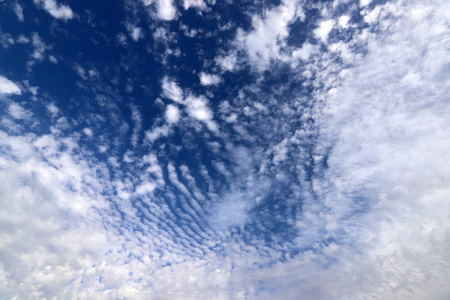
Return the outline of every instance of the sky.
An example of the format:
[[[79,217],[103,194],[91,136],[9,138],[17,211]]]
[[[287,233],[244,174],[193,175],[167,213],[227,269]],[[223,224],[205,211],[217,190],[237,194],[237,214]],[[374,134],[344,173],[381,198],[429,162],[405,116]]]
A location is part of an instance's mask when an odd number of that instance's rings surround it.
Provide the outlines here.
[[[326,300],[333,299],[450,300],[450,1],[441,0],[0,0],[0,299],[199,299]]]

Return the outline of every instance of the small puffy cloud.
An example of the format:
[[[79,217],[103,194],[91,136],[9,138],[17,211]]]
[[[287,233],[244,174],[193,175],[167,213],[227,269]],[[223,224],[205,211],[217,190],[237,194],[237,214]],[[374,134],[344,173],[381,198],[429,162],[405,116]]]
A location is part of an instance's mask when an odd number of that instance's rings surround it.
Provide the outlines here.
[[[181,103],[183,100],[183,92],[181,88],[173,81],[165,77],[162,82],[162,88],[164,97],[168,98],[176,102]]]
[[[177,15],[177,11],[175,6],[174,5],[173,0],[142,0],[142,3],[146,6],[152,5],[152,4],[156,2],[156,11],[157,9],[156,15],[158,19],[168,21],[175,19],[176,19]]]
[[[21,90],[16,84],[5,77],[0,75],[0,94],[16,94],[20,95],[21,94]]]
[[[55,56],[51,55],[49,55],[49,61],[54,64],[58,64],[58,60]]]
[[[139,27],[134,25],[129,24],[127,27],[128,30],[131,37],[134,41],[138,41],[143,35],[142,28]]]
[[[123,33],[118,33],[116,37],[117,42],[122,45],[125,45],[127,42],[127,38],[125,34]]]
[[[309,43],[305,42],[300,49],[294,50],[292,54],[293,57],[295,58],[299,58],[305,61],[309,59],[312,54],[317,50],[317,47]]]
[[[163,20],[168,21],[172,20],[176,18],[177,11],[172,0],[159,0],[157,3],[157,15],[159,19]]]
[[[197,8],[201,10],[207,9],[207,6],[203,0],[184,0],[183,2],[183,6],[185,10],[187,10],[191,7]]]
[[[83,129],[83,133],[89,137],[92,137],[93,136],[93,132],[92,129],[86,127],[86,128]]]
[[[168,105],[165,113],[166,119],[168,123],[176,123],[179,121],[180,117],[180,112],[178,108],[176,106],[172,105]]]
[[[51,103],[46,106],[48,111],[54,116],[55,116],[59,113],[59,109],[58,108],[54,103]]]
[[[347,28],[348,27],[348,23],[350,19],[351,18],[347,15],[341,15],[343,16],[339,17],[338,23],[340,24],[338,25],[344,28]]]
[[[315,36],[319,39],[321,39],[325,43],[328,38],[328,36],[331,31],[332,30],[334,25],[334,21],[332,20],[323,20],[319,25],[314,31]]]
[[[31,118],[31,113],[18,104],[17,103],[13,103],[9,105],[8,111],[11,116],[16,119],[28,119],[30,116]]]
[[[235,54],[229,54],[231,55],[224,56],[220,56],[215,59],[216,63],[225,71],[233,71],[233,70],[235,67],[237,60],[237,58]]]
[[[365,6],[369,5],[372,1],[373,0],[360,0],[360,5],[364,7]]]
[[[219,76],[212,74],[207,74],[203,72],[201,72],[199,78],[200,76],[200,80],[201,84],[206,86],[211,85],[216,85],[220,83],[221,82],[221,78]]]
[[[147,182],[143,183],[136,188],[136,193],[139,195],[144,195],[152,192],[157,186],[155,183],[150,182]]]
[[[39,6],[45,10],[52,16],[57,19],[60,19],[66,21],[73,18],[74,16],[72,9],[69,6],[57,3],[55,0],[34,0],[35,5]]]
[[[204,96],[196,97],[192,95],[186,98],[187,110],[190,116],[196,119],[205,123],[209,129],[213,131],[217,130],[217,126],[212,119],[213,119],[213,114],[207,105],[207,100]]]
[[[169,132],[169,126],[165,125],[165,126],[154,128],[154,129],[150,131],[150,130],[145,132],[146,138],[151,142],[153,142],[161,137],[163,137],[168,136]]]

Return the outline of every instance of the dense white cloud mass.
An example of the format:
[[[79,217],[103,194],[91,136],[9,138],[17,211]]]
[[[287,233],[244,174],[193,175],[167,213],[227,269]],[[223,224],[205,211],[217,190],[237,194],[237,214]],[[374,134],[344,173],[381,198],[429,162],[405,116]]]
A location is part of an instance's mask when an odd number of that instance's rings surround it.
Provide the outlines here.
[[[157,4],[158,10],[158,17],[163,20],[171,20],[175,19],[177,11],[172,0],[158,0]]]
[[[326,41],[330,32],[333,28],[334,22],[333,20],[324,20],[326,21],[321,21],[321,22],[318,27],[314,32],[316,36],[324,42]]]
[[[177,123],[180,117],[180,112],[178,108],[176,106],[172,105],[168,105],[166,111],[166,118],[168,123]]]
[[[228,43],[219,41],[220,49],[210,56],[188,37],[171,33],[173,23],[181,14],[173,0],[127,1],[135,20],[123,22],[122,30],[140,43],[117,44],[115,33],[104,39],[123,51],[156,39],[155,46],[141,48],[147,60],[150,52],[162,66],[144,84],[136,79],[145,68],[131,68],[135,55],[121,56],[121,72],[103,75],[117,66],[105,68],[57,56],[68,69],[82,98],[58,89],[42,92],[29,73],[17,84],[0,74],[0,299],[250,299],[317,300],[340,299],[445,300],[450,296],[450,74],[450,3],[444,0],[342,1],[312,3],[290,0],[247,11],[249,28],[239,27]],[[46,37],[31,31],[27,51],[30,61],[42,61],[53,48]],[[54,17],[66,20],[73,18],[72,9],[53,0],[33,0]],[[184,0],[184,9],[195,8],[204,11],[190,13],[202,19],[216,2]],[[291,41],[292,29],[305,25],[307,9],[316,13],[304,39]],[[144,27],[137,12],[144,5],[156,9],[155,25]],[[170,62],[175,58],[201,61],[195,70]],[[198,34],[210,44],[212,33],[199,27]],[[219,14],[205,17],[209,22],[221,20]],[[240,88],[226,84],[241,81],[245,82]],[[150,28],[154,35],[142,33],[143,28]],[[60,102],[52,93],[64,94]],[[194,49],[199,53],[197,57],[188,52]],[[126,80],[117,79],[122,71]]]
[[[55,18],[64,20],[66,21],[73,18],[74,16],[72,9],[69,6],[57,3],[55,0],[33,0],[35,4],[40,6],[48,12],[49,14]]]
[[[7,78],[3,76],[0,75],[0,94],[21,94],[21,89],[13,82]]]

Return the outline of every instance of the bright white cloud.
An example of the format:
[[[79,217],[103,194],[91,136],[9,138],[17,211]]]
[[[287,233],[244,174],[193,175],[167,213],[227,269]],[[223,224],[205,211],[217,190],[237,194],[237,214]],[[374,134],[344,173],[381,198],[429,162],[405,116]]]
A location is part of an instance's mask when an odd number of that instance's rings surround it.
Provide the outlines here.
[[[315,36],[320,39],[324,42],[326,42],[328,38],[329,33],[330,33],[334,26],[334,21],[332,20],[323,20],[325,21],[321,21],[318,27],[314,31]]]
[[[212,74],[207,74],[203,72],[201,72],[199,76],[201,84],[206,86],[211,85],[216,85],[220,83],[221,82],[221,78],[219,76]]]
[[[157,14],[159,19],[167,21],[174,20],[177,16],[177,11],[175,6],[174,5],[173,0],[158,0],[157,3]]]
[[[74,16],[73,12],[69,6],[62,4],[57,3],[55,0],[33,0],[35,4],[41,7],[45,10],[52,16],[55,18],[60,19],[66,21],[73,18]]]
[[[183,0],[183,6],[185,10],[187,10],[191,7],[197,8],[201,10],[205,10],[207,7],[206,3],[202,0]]]
[[[176,106],[172,105],[168,105],[165,114],[167,122],[171,124],[176,123],[179,121],[180,117],[180,112],[178,108]]]
[[[190,116],[196,119],[205,123],[209,129],[213,131],[217,130],[217,126],[213,120],[213,114],[209,107],[208,108],[208,103],[206,98],[202,96],[198,97],[189,95],[186,99],[187,110]]]
[[[0,94],[16,94],[20,95],[21,94],[21,90],[18,85],[13,82],[7,78],[3,76],[0,75]]]
[[[341,27],[346,28],[348,27],[348,23],[350,19],[351,18],[347,15],[341,15],[343,16],[339,17],[338,22]]]

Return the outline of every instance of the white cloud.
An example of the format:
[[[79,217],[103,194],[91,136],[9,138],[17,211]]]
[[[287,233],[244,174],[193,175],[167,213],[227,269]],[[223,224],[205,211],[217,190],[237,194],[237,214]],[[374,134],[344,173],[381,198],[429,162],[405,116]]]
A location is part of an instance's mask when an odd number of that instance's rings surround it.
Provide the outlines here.
[[[251,32],[245,33],[241,30],[238,31],[237,41],[240,45],[247,53],[249,57],[250,63],[260,71],[266,70],[269,66],[270,62],[275,59],[283,59],[280,49],[286,44],[285,40],[288,36],[289,32],[289,24],[298,16],[303,19],[303,13],[297,5],[297,1],[286,0],[279,6],[266,12],[264,18],[258,15],[253,17],[252,25],[254,29]]]
[[[131,37],[134,41],[137,41],[143,37],[143,35],[142,28],[134,25],[129,24],[128,23],[127,28]]]
[[[314,31],[315,36],[320,39],[324,42],[326,42],[328,38],[328,36],[331,30],[333,29],[334,25],[334,21],[332,20],[323,20],[325,21],[321,21],[318,27]]]
[[[91,137],[93,136],[93,132],[91,128],[86,127],[86,128],[83,129],[83,132],[86,136]]]
[[[168,136],[170,127],[166,125],[165,126],[157,127],[151,130],[151,131],[149,130],[145,132],[146,138],[151,142],[153,142],[162,137]]]
[[[225,71],[233,71],[235,67],[237,60],[236,54],[233,54],[233,53],[226,56],[220,56],[215,59],[216,63]]]
[[[165,76],[162,82],[163,95],[168,98],[176,102],[181,103],[183,100],[183,92],[181,88],[175,82],[166,77]]]
[[[348,27],[348,23],[350,19],[351,18],[347,15],[343,15],[339,17],[338,22],[341,27],[346,28]]]
[[[443,2],[437,1],[433,16],[426,25],[409,14],[420,2],[411,1],[407,3],[396,2],[380,6],[377,15],[378,20],[387,30],[368,35],[368,53],[357,65],[350,69],[342,82],[333,93],[328,93],[326,107],[321,126],[324,139],[319,148],[331,146],[331,152],[327,154],[327,168],[324,172],[324,177],[315,181],[315,190],[321,198],[330,215],[321,217],[327,220],[324,226],[334,235],[340,227],[354,232],[347,237],[353,241],[361,255],[358,259],[362,264],[355,263],[354,256],[339,255],[340,267],[353,265],[351,273],[365,274],[357,282],[358,291],[350,290],[351,283],[342,277],[345,289],[329,286],[334,295],[352,293],[357,298],[374,299],[378,297],[388,299],[405,299],[430,298],[437,291],[442,294],[441,280],[449,277],[446,244],[449,240],[448,231],[448,203],[446,196],[449,192],[450,157],[447,150],[450,146],[449,122],[450,108],[447,102],[448,80],[440,66],[448,64],[450,56],[442,54],[445,42],[442,38],[445,33],[431,29],[445,23]],[[363,282],[371,282],[363,289]],[[316,217],[312,217],[315,223],[319,221]],[[428,288],[433,284],[435,291]],[[392,19],[393,13],[399,18]]]
[[[10,104],[8,110],[9,114],[16,119],[26,119],[30,118],[32,114],[28,111],[18,104],[13,102],[13,103]]]
[[[74,67],[74,68],[76,72],[81,78],[85,80],[86,78],[86,71],[81,65],[77,64]]]
[[[49,47],[43,42],[38,33],[33,33],[32,38],[32,42],[34,49],[33,53],[32,53],[31,57],[36,60],[41,61],[43,60],[45,56],[45,52]]]
[[[55,116],[59,113],[59,109],[58,108],[54,103],[51,103],[47,105],[47,108],[50,113],[54,116]]]
[[[291,65],[295,68],[298,64],[298,59],[300,59],[304,61],[307,61],[311,56],[312,55],[318,51],[318,50],[317,46],[315,46],[307,42],[305,42],[300,49],[297,49],[292,52],[292,59],[294,60]]]
[[[197,8],[201,10],[203,10],[207,9],[207,7],[206,3],[202,0],[183,0],[183,6],[185,10],[187,10],[191,7]]]
[[[207,74],[203,72],[201,72],[199,76],[200,77],[200,81],[202,85],[207,85],[205,86],[212,85],[217,85],[221,82],[221,78],[219,76],[212,74]]]
[[[23,35],[21,35],[17,38],[16,42],[17,40],[17,43],[22,44],[28,44],[30,41],[31,40],[27,37]]]
[[[0,75],[0,94],[15,94],[19,95],[21,94],[21,90],[17,84],[16,84],[5,77]]]
[[[173,0],[156,0],[157,13],[157,17],[162,20],[169,21],[176,19],[177,15],[177,11],[175,6],[174,5]],[[143,0],[144,5],[148,6],[149,5],[153,4],[154,0]]]
[[[140,195],[142,195],[150,193],[154,191],[157,186],[156,184],[150,182],[146,182],[141,184],[136,188],[136,193]]]
[[[51,63],[56,64],[58,64],[58,60],[55,56],[51,55],[49,55],[49,59]]]
[[[24,21],[23,8],[20,4],[16,2],[16,3],[13,4],[13,9],[19,21],[23,22]]]
[[[74,16],[73,12],[69,6],[57,3],[55,0],[33,0],[36,5],[38,5],[44,9],[52,16],[55,18],[60,19],[66,21],[73,18]]]
[[[180,166],[166,154],[178,148],[169,141],[162,146],[145,148],[146,155],[141,158],[135,150],[116,157],[116,145],[97,134],[103,156],[111,155],[102,161],[79,143],[81,133],[68,125],[67,131],[46,135],[31,133],[10,135],[0,130],[0,288],[0,294],[9,299],[22,298],[153,299],[277,299],[295,300],[299,297],[318,300],[333,299],[443,299],[449,294],[450,266],[449,254],[450,134],[448,56],[448,1],[411,1],[380,3],[376,18],[368,30],[355,32],[349,39],[329,46],[326,50],[303,47],[291,57],[304,60],[299,72],[294,71],[296,83],[304,80],[315,89],[304,103],[302,94],[279,100],[260,92],[257,84],[245,86],[244,90],[221,106],[220,113],[240,124],[243,139],[250,148],[234,147],[236,141],[214,135],[214,147],[215,159],[194,158],[189,166]],[[192,118],[216,129],[207,97],[192,95],[165,77],[161,94],[172,100]],[[269,229],[271,220],[298,227],[285,241]],[[21,117],[27,113],[20,104],[5,102],[7,110],[0,126],[10,123],[7,113]],[[149,142],[169,134],[171,126],[166,124],[145,133]],[[142,130],[142,115],[132,106],[133,136]],[[265,192],[282,200],[259,211],[250,209],[257,203],[264,207]],[[312,142],[314,163],[295,155],[310,155],[301,145],[309,142],[312,135],[320,137]],[[302,173],[306,160],[313,174],[312,182],[304,181]],[[359,47],[359,59],[334,59],[346,51],[352,54]],[[283,130],[291,123],[306,123],[312,119],[314,126]],[[279,203],[294,217],[284,218],[280,213]],[[260,135],[268,139],[261,142],[249,139]],[[295,254],[289,252],[290,243],[296,244]],[[298,189],[298,193],[285,197],[290,189]],[[55,115],[59,108],[46,106]],[[290,169],[295,175],[293,179],[288,177]],[[122,156],[129,164],[121,165]],[[384,30],[371,30],[381,25]]]
[[[131,137],[131,142],[134,148],[138,145],[139,139],[140,134],[142,129],[142,121],[143,123],[142,115],[140,111],[137,106],[133,105],[131,105],[131,117],[133,121],[134,124],[133,133]]]
[[[217,126],[213,120],[213,115],[212,111],[208,107],[207,99],[203,96],[197,97],[190,94],[186,99],[187,110],[190,116],[196,119],[205,123],[209,129],[213,131],[217,130]]]
[[[172,105],[168,105],[165,113],[166,119],[169,124],[173,124],[178,122],[180,118],[180,112],[178,108],[176,106]]]
[[[118,33],[116,37],[117,42],[122,45],[126,45],[127,41],[127,36],[123,33]]]

